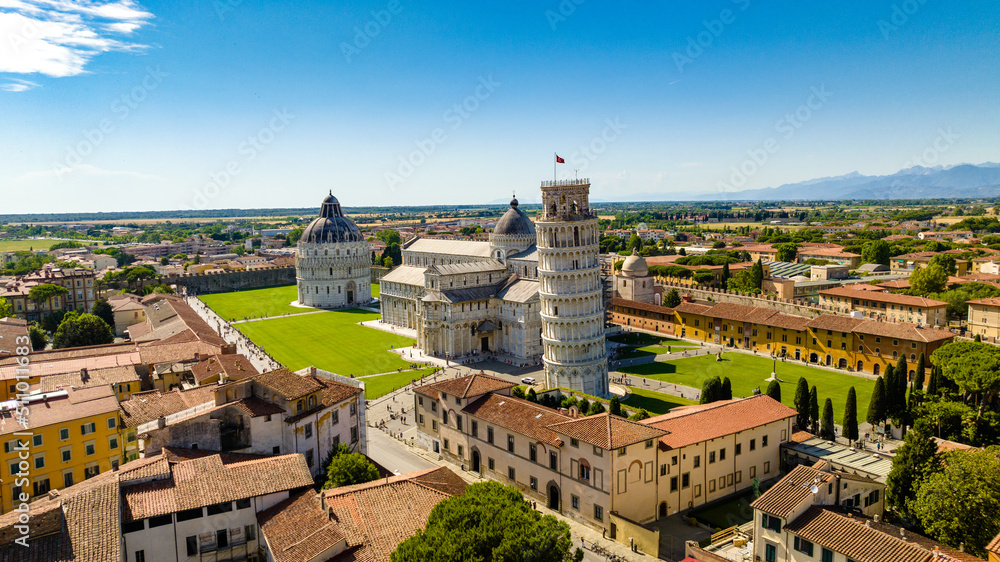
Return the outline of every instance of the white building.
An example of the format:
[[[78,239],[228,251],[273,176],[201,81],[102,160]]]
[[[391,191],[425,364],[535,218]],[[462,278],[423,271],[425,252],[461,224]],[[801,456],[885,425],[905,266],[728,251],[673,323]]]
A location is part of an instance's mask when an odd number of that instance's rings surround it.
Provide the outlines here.
[[[369,303],[371,299],[370,282],[371,257],[368,245],[358,227],[344,215],[339,202],[331,193],[323,202],[319,216],[305,228],[297,246],[296,259],[296,274],[298,289],[298,302],[306,306],[322,308],[335,308]]]

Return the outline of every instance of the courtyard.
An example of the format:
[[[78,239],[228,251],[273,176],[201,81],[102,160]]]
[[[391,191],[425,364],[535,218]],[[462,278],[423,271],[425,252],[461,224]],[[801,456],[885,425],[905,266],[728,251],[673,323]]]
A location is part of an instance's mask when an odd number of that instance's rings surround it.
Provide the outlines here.
[[[821,412],[826,398],[832,399],[835,420],[838,424],[842,422],[848,390],[852,385],[856,390],[859,424],[864,422],[875,380],[851,374],[813,367],[792,361],[772,363],[772,359],[743,353],[729,352],[722,355],[722,361],[717,361],[713,354],[667,361],[657,361],[618,368],[620,372],[651,379],[700,389],[706,380],[716,376],[731,379],[733,397],[750,396],[756,387],[765,392],[768,384],[766,380],[774,367],[780,380],[782,403],[792,407],[797,383],[800,377],[805,377],[810,386],[816,385]]]

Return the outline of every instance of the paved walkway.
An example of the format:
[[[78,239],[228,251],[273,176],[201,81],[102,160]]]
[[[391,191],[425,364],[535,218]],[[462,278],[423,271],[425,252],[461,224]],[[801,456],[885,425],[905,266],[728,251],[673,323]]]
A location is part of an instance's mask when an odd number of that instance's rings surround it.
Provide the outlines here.
[[[326,310],[319,310],[311,309],[307,311],[295,313],[288,313],[276,316],[267,316],[231,321],[230,324],[231,325],[269,320],[279,318],[284,318],[316,314],[327,312]]]
[[[218,334],[228,342],[236,344],[237,352],[247,357],[258,371],[265,372],[281,368],[280,364],[264,350],[258,346],[236,329],[227,321],[212,310],[199,299],[195,297],[188,296],[185,301],[211,326],[215,328]]]

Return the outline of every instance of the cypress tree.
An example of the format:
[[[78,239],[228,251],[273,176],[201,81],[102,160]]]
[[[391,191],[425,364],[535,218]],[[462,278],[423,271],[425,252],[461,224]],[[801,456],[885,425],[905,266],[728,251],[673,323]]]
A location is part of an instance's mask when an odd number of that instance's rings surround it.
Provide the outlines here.
[[[905,355],[901,355],[896,365],[895,370],[898,375],[901,375],[904,381],[908,381],[909,375],[908,364],[906,360]]]
[[[821,435],[824,439],[833,440],[836,438],[835,432],[834,417],[832,400],[828,397],[824,403],[821,431]]]
[[[897,410],[896,397],[896,387],[897,389],[895,370],[893,365],[888,365],[885,370],[883,376],[884,388],[885,392],[884,399],[885,409],[887,418],[891,418],[895,415]]]
[[[859,438],[859,433],[857,417],[857,401],[855,388],[852,386],[848,392],[843,421],[843,433],[844,437],[853,442]]]
[[[810,417],[811,429],[813,434],[818,434],[820,430],[820,412],[818,398],[818,391],[815,385],[811,388],[809,401],[810,405]]]
[[[623,417],[622,408],[621,409],[620,401],[617,395],[614,395],[610,401],[609,413],[616,416]]]
[[[727,400],[732,400],[732,387],[730,379],[726,377],[722,380],[721,389],[721,394],[720,399]]]
[[[981,339],[981,335],[980,334],[976,334],[974,338],[974,342],[978,343],[982,341]]]
[[[781,389],[780,385],[777,380],[772,380],[767,387],[766,392],[767,395],[779,402],[781,401]]]
[[[796,393],[794,399],[794,406],[798,413],[796,423],[800,429],[808,430],[810,416],[809,401],[809,386],[807,381],[804,377],[800,377],[797,386]]]
[[[705,381],[703,385],[700,400],[700,404],[707,404],[721,399],[722,391],[722,380],[717,376]]]
[[[916,367],[913,385],[917,390],[923,390],[924,381],[925,377],[925,358],[924,353],[921,353],[919,357],[919,362]]]
[[[898,407],[898,411],[894,419],[898,420],[902,426],[907,425],[908,403],[907,397],[908,387],[908,377],[906,371],[899,371],[897,368],[896,379],[897,388],[896,391],[897,395],[896,398]]]
[[[885,397],[886,391],[885,384],[881,376],[876,381],[869,406],[866,421],[874,427],[886,419],[886,408]]]
[[[938,392],[938,372],[936,366],[932,366],[929,380],[926,391],[926,395],[931,396],[935,396]]]
[[[722,273],[722,279],[723,287],[726,287],[726,282],[731,278],[728,260],[723,266]]]

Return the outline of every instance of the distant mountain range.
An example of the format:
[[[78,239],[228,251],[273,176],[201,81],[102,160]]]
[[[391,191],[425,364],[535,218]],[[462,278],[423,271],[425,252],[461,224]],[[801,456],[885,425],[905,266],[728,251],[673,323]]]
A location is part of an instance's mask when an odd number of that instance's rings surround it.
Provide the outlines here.
[[[955,198],[1000,197],[1000,164],[988,162],[979,165],[966,164],[931,167],[915,166],[887,176],[868,176],[855,172],[840,176],[815,179],[777,187],[715,194],[710,198],[714,200],[738,199],[743,200],[786,200],[790,199],[831,200]]]

